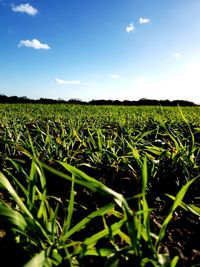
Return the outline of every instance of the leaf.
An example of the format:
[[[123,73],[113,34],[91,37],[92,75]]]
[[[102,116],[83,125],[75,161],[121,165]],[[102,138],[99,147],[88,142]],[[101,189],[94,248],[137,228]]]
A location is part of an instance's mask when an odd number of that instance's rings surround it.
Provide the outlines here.
[[[181,207],[185,210],[190,212],[198,216],[200,216],[200,208],[193,204],[187,204],[182,201],[181,200],[180,207]],[[175,197],[171,195],[167,194],[166,195],[173,200],[175,200]]]
[[[91,213],[68,231],[63,233],[62,241],[65,242],[66,242],[69,237],[75,233],[79,232],[82,229],[86,227],[86,226],[92,219],[105,214],[112,210],[114,208],[114,204],[112,203],[109,204]]]
[[[21,231],[25,231],[26,227],[27,229],[27,224],[25,219],[24,218],[19,212],[14,210],[9,207],[6,207],[2,205],[1,207],[0,205],[0,213],[1,217],[3,217],[5,218],[7,222],[11,223],[13,225],[17,226]]]
[[[141,162],[140,156],[138,150],[131,145],[127,140],[125,140],[128,146],[131,150],[132,153],[134,157],[137,161],[139,165],[142,165],[142,160]]]
[[[177,265],[179,258],[179,256],[175,256],[171,262],[170,265],[170,267],[175,267]]]
[[[56,139],[56,143],[62,145],[62,141],[59,135],[58,137],[57,135]]]
[[[118,233],[122,240],[124,241],[129,245],[131,245],[131,240],[129,236],[120,230],[119,233]]]
[[[143,193],[145,193],[147,185],[148,176],[147,163],[147,159],[148,158],[144,157],[144,161],[142,167],[142,189]]]
[[[110,256],[106,262],[105,267],[117,267],[119,264],[119,255],[116,254],[111,257]]]
[[[0,172],[0,184],[2,184],[5,189],[10,193],[14,200],[18,205],[23,212],[27,214],[30,218],[34,218],[33,217],[32,215],[24,204],[20,197],[17,194],[17,193],[12,186],[8,180],[3,174],[3,173]]]
[[[70,198],[68,208],[68,213],[65,225],[64,226],[64,231],[68,232],[69,229],[71,225],[71,223],[74,207],[74,178],[75,178],[73,174],[72,177],[72,181],[71,185]]]
[[[89,176],[83,172],[72,166],[64,162],[58,161],[58,163],[62,165],[65,169],[75,176],[74,181],[74,183],[76,183],[83,186],[88,188],[95,192],[97,192],[108,197],[113,199],[121,208],[125,208],[127,213],[131,214],[132,216],[132,212],[129,207],[125,199],[122,194],[120,194],[106,186],[102,183],[95,179]],[[53,168],[47,165],[48,164],[41,163],[42,167],[44,168],[58,176],[68,180],[72,182],[72,177]]]
[[[37,254],[28,262],[24,265],[22,266],[25,267],[44,267],[44,264],[46,260],[45,252],[44,250],[42,251],[38,254]],[[50,264],[49,266],[51,266]]]
[[[143,258],[140,263],[140,267],[145,267],[150,265],[147,264],[150,263],[152,264],[149,266],[159,267],[161,267],[161,265],[156,261],[149,258]],[[164,267],[165,267],[167,266],[162,266]]]
[[[113,224],[109,227],[108,227],[88,238],[87,237],[83,243],[83,245],[90,246],[88,247],[95,245],[97,241],[104,237],[111,235],[114,236],[119,232],[122,226],[127,221],[124,219],[118,222]]]
[[[199,178],[200,178],[200,175],[198,175],[198,176],[187,182],[181,189],[178,193],[175,199],[170,211],[168,215],[164,221],[161,227],[159,234],[159,236],[156,242],[156,246],[157,248],[160,242],[163,238],[165,235],[166,228],[168,225],[173,215],[173,213],[177,207],[181,204],[182,200],[183,199],[191,184]]]
[[[85,251],[84,252],[84,256],[96,256],[103,257],[107,257],[113,254],[115,251],[111,249],[107,248],[89,248]]]
[[[53,249],[52,256],[54,260],[54,264],[57,266],[59,266],[59,264],[61,264],[63,260],[63,257],[59,254],[57,249]]]

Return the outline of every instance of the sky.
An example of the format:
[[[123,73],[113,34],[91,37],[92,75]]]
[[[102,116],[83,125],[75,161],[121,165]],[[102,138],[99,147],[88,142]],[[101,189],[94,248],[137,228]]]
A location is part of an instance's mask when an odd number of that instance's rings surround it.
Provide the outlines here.
[[[20,97],[24,96],[34,99],[44,98],[61,99],[80,99],[84,101],[89,101],[93,99],[132,100],[138,100],[142,98],[166,100],[187,100],[200,104],[200,0],[65,0],[22,0],[18,1],[0,0],[0,93],[9,96],[15,95]]]

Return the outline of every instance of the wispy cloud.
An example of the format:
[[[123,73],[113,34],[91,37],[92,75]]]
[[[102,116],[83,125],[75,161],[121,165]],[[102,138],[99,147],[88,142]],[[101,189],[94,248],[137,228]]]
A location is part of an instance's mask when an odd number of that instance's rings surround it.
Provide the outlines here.
[[[176,60],[180,60],[183,56],[184,55],[178,52],[172,52],[169,57],[168,59],[168,63],[169,62]]]
[[[78,85],[76,86],[81,85],[91,86],[95,84],[95,83],[94,81],[90,81],[82,82],[79,80],[64,80],[56,78],[53,80],[55,80],[57,84],[64,85]]]
[[[56,78],[54,79],[58,84],[65,85],[79,85],[82,83],[78,80],[64,80]]]
[[[121,77],[119,75],[115,74],[110,74],[109,77],[113,79],[119,79]]]
[[[91,86],[97,84],[93,81],[87,81],[86,82],[82,82],[80,83],[87,86]]]
[[[144,18],[140,17],[139,19],[139,23],[142,24],[147,24],[151,22],[152,21],[148,18]]]
[[[130,33],[131,32],[135,30],[135,26],[131,23],[126,27],[126,32]]]
[[[25,13],[31,16],[34,16],[38,14],[38,10],[32,6],[28,3],[27,4],[13,5],[15,4],[10,5],[12,6],[12,11],[15,12]]]
[[[44,44],[40,42],[40,41],[36,39],[31,39],[33,40],[21,40],[18,45],[18,47],[26,47],[36,49],[42,49],[46,50],[51,48],[47,45],[49,44]]]
[[[172,53],[172,58],[178,59],[182,57],[183,55],[181,53],[175,52],[177,53]]]

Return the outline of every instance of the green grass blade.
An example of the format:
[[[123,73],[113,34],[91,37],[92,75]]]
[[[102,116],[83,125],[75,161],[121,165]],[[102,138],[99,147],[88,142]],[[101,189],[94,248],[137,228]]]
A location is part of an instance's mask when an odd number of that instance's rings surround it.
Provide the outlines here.
[[[125,224],[126,220],[127,219],[123,219],[118,222],[113,224],[109,227],[106,228],[90,237],[85,239],[84,243],[82,244],[91,247],[89,246],[94,246],[98,240],[100,240],[102,238],[110,235],[115,236],[120,231],[121,227]]]
[[[59,162],[64,168],[73,174],[78,178],[81,180],[83,180],[83,179],[89,182],[88,185],[89,185],[91,190],[100,193],[109,197],[115,200],[115,201],[121,208],[124,207],[128,210],[127,211],[131,213],[132,214],[129,209],[125,199],[124,199],[123,195],[120,194],[106,186],[104,184],[89,176],[83,172],[72,166],[68,164],[63,162]]]
[[[155,249],[155,248],[152,242],[150,226],[149,211],[150,211],[146,197],[146,191],[148,183],[148,170],[147,163],[147,159],[145,156],[142,169],[142,200],[143,218],[143,224],[142,235],[146,242],[148,242],[149,247],[151,250],[152,251],[156,252]]]
[[[25,267],[48,267],[46,266],[50,267],[52,265],[47,265],[45,264],[46,258],[45,252],[44,250],[42,251],[38,254],[37,254],[28,262],[24,265],[22,266]]]
[[[59,226],[61,230],[61,227],[57,220],[57,217],[60,203],[58,203],[54,211],[52,211],[51,218],[50,217],[51,225],[51,234],[53,242],[55,242],[58,234],[57,231],[58,233],[58,226]]]
[[[149,258],[143,258],[140,263],[140,267],[152,266],[153,267],[168,267],[165,265],[161,265],[156,261]],[[151,263],[151,265],[147,265],[150,263]]]
[[[189,122],[184,115],[181,108],[179,106],[179,111],[183,120],[187,125],[190,132],[192,144],[192,149],[191,149],[193,152],[195,145],[194,147],[195,143],[195,140],[194,135],[191,129]]]
[[[46,179],[45,175],[43,171],[43,169],[38,159],[34,157],[33,159],[35,166],[35,167],[39,175],[41,185],[41,189],[44,196],[46,193]]]
[[[97,132],[98,142],[98,146],[99,150],[102,150],[102,133],[100,129],[98,129]]]
[[[139,151],[135,148],[126,140],[125,140],[128,146],[131,150],[131,152],[134,157],[140,166],[142,165],[142,160],[141,162]]]
[[[64,225],[64,232],[68,232],[69,229],[71,225],[71,223],[74,207],[74,178],[75,178],[73,174],[72,177],[71,189],[70,194],[70,199],[68,207],[68,213],[66,223]]]
[[[115,251],[113,249],[103,248],[89,248],[85,251],[84,252],[84,256],[95,256],[104,257],[108,257],[114,253]]]
[[[185,210],[190,212],[198,216],[200,216],[200,208],[197,206],[193,204],[187,204],[182,201],[181,200],[180,207],[181,207]],[[173,200],[175,200],[175,197],[171,195],[167,194],[166,195]]]
[[[112,256],[108,257],[108,258],[105,264],[105,267],[115,267],[119,266],[119,263],[120,259],[119,255],[115,254]]]
[[[67,232],[64,233],[61,239],[62,239],[63,242],[66,242],[69,237],[73,235],[73,234],[78,232],[82,229],[86,227],[86,226],[90,221],[96,217],[100,216],[104,216],[103,215],[110,212],[114,207],[114,203],[109,203],[109,204],[91,213],[86,217],[83,219],[77,224],[73,227]]]
[[[34,161],[32,161],[31,164],[31,166],[29,178],[28,190],[29,194],[29,199],[28,197],[30,209],[32,209],[34,202],[35,202],[36,188],[35,183],[36,185],[36,178],[37,172],[36,174],[36,169]]]
[[[170,211],[168,215],[164,221],[161,227],[158,238],[156,242],[156,247],[158,248],[160,242],[163,238],[165,235],[166,229],[171,219],[172,219],[173,213],[177,207],[181,204],[182,200],[183,199],[191,184],[199,178],[200,178],[200,175],[198,175],[198,176],[187,182],[181,189],[178,193],[175,199]]]
[[[177,256],[175,256],[171,262],[170,265],[170,267],[176,267],[177,264],[179,260],[179,257]]]
[[[20,197],[19,197],[17,193],[12,186],[8,180],[4,175],[4,174],[0,172],[0,183],[10,194],[13,198],[14,200],[23,212],[31,218],[33,218],[33,216],[32,215],[24,204]]]
[[[27,226],[27,223],[23,216],[17,211],[9,207],[6,207],[2,205],[0,207],[0,217],[6,219],[6,221],[15,226],[17,226],[18,229],[22,231],[22,232],[26,230]]]
[[[115,191],[104,185],[104,184],[89,176],[83,172],[72,166],[64,162],[57,161],[65,168],[65,169],[73,175],[75,176],[74,181],[74,182],[90,189],[95,192],[97,192],[110,198],[111,198],[122,208],[124,207],[128,213],[132,215],[132,211],[130,210],[126,201],[123,196]],[[40,163],[43,167],[56,175],[68,180],[72,180],[71,176],[70,176],[59,171],[43,163]]]
[[[146,156],[145,158],[144,156],[144,161],[142,167],[142,192],[144,193],[146,192],[148,177],[147,161],[147,160]]]

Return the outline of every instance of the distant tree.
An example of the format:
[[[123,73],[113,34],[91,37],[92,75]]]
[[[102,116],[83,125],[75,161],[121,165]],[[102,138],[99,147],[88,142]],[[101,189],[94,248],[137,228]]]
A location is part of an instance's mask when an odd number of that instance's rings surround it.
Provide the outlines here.
[[[71,99],[70,98],[67,102],[71,104],[82,104],[83,103],[81,99],[75,98]]]

